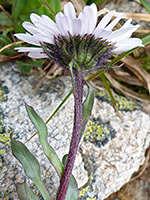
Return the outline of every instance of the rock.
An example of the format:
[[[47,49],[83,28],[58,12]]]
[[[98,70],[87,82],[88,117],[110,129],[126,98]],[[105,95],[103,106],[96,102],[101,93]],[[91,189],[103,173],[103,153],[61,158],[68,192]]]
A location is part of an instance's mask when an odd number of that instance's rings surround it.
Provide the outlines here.
[[[145,153],[150,141],[150,128],[149,117],[137,103],[118,96],[116,98],[123,120],[120,119],[111,105],[109,98],[104,91],[98,91],[96,95],[94,107],[91,118],[88,123],[84,136],[80,144],[79,150],[74,168],[73,173],[77,180],[80,191],[80,200],[90,199],[97,200],[102,200],[121,188],[124,184],[128,182],[134,172],[136,172],[143,163],[145,159]],[[0,123],[1,173],[0,177],[1,191],[0,198],[8,197],[16,200],[18,199],[15,191],[14,182],[23,180],[25,176],[22,166],[19,163],[11,154],[9,136],[12,131],[17,140],[24,142],[35,133],[35,129],[29,119],[23,102],[26,102],[33,107],[45,122],[58,105],[71,89],[71,82],[70,77],[60,77],[54,80],[45,80],[40,88],[34,89],[32,88],[40,79],[39,74],[34,71],[31,75],[27,76],[23,75],[15,64],[10,63],[0,67],[0,99],[1,103],[0,108]],[[47,125],[49,134],[48,141],[62,160],[64,154],[68,153],[72,130],[73,116],[73,97],[71,96],[65,104]],[[31,140],[26,145],[37,158],[41,166],[41,176],[50,194],[54,198],[59,184],[59,180],[54,170],[43,154],[42,149],[38,140],[38,135]],[[27,180],[37,194],[31,181],[27,179]]]

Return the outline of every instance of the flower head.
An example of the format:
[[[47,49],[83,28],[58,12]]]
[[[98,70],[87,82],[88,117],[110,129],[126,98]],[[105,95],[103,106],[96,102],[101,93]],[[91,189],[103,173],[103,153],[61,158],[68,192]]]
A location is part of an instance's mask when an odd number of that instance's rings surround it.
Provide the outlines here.
[[[143,46],[141,40],[137,38],[130,38],[133,32],[139,28],[139,25],[132,25],[131,23],[132,19],[128,19],[123,26],[119,29],[114,31],[112,30],[119,21],[122,18],[123,14],[120,15],[115,19],[111,22],[110,21],[113,16],[115,11],[110,12],[102,18],[102,19],[97,26],[97,8],[94,3],[89,6],[85,6],[82,13],[81,12],[77,18],[73,4],[69,2],[64,5],[64,14],[60,12],[55,16],[55,22],[51,20],[48,16],[44,15],[38,16],[37,14],[31,13],[30,18],[32,23],[28,22],[24,22],[22,25],[28,32],[24,34],[14,34],[19,39],[36,46],[37,47],[20,47],[14,48],[20,52],[29,52],[28,56],[32,58],[48,58],[58,63],[62,66],[67,69],[71,61],[73,63],[73,67],[79,70],[88,71],[105,67],[108,62],[109,57],[114,53],[121,53],[129,50],[134,48],[138,46]]]

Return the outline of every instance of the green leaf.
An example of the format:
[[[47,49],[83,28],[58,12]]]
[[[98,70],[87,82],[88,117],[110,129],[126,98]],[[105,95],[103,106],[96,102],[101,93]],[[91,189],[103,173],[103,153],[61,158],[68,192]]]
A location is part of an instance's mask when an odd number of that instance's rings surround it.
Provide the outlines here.
[[[8,26],[6,27],[11,26],[14,24],[12,22],[4,12],[0,12],[0,18],[1,26]]]
[[[120,113],[119,112],[118,108],[116,104],[115,98],[114,98],[112,93],[111,90],[110,86],[104,74],[101,74],[100,77],[101,78],[106,89],[110,97],[112,105],[116,111],[118,115],[120,118],[121,119],[123,119]]]
[[[84,102],[83,102],[82,117],[82,124],[86,123],[89,119],[90,117],[93,106],[94,100],[94,90],[91,84],[87,81],[86,80],[86,84],[88,88],[88,93],[86,98]]]
[[[65,200],[78,200],[78,196],[79,196],[78,192],[78,188],[77,183],[74,177],[72,175],[70,178],[68,189]]]
[[[49,160],[56,170],[59,176],[61,176],[63,172],[63,167],[58,157],[52,147],[48,144],[47,139],[47,134],[48,136],[47,129],[47,128],[44,122],[37,114],[32,107],[26,104],[26,109],[27,107],[28,114],[31,120],[37,129],[38,130],[39,138],[41,144],[45,154]]]
[[[101,78],[108,93],[111,99],[111,104],[112,102],[113,108],[116,104],[116,103],[111,91],[110,86],[104,74],[101,74],[100,77]]]
[[[31,120],[37,129],[39,134],[39,139],[45,154],[49,160],[56,170],[59,176],[60,177],[61,177],[63,172],[64,168],[62,164],[57,155],[50,145],[49,145],[47,141],[47,137],[48,133],[47,132],[47,128],[44,122],[37,114],[32,107],[26,104],[26,109],[27,107],[28,114]],[[71,200],[69,199],[76,200],[78,199],[78,193],[77,184],[75,179],[72,175],[70,179],[67,195],[67,199],[65,200]]]
[[[110,0],[85,0],[85,1],[87,5],[92,5],[90,4],[95,3],[97,5],[98,5],[104,2],[108,1]]]
[[[18,61],[17,64],[22,72],[25,73],[29,73],[32,68],[31,64],[27,63],[25,63],[22,61]]]
[[[62,159],[63,166],[65,167],[68,155],[69,154],[65,154]]]
[[[54,0],[56,1],[52,0],[47,0],[47,1],[52,8],[55,13],[57,13],[61,11],[61,5],[60,0]]]
[[[150,2],[149,4],[147,0],[140,0],[140,1],[143,5],[145,8],[149,13],[150,15]]]
[[[27,1],[25,0],[20,0],[22,1],[18,0],[14,0],[13,2],[12,9],[12,14],[13,22],[15,30],[17,29],[18,19],[19,16],[21,12],[27,5]]]
[[[48,8],[48,12],[49,11],[54,15],[55,15],[59,12],[61,11],[61,5],[60,0],[54,0],[56,1],[52,0],[41,0],[41,2],[42,2],[44,6],[40,7],[42,8],[43,7]]]
[[[18,141],[11,139],[11,146],[13,154],[20,162],[22,164],[27,175],[35,184],[41,193],[44,199],[45,200],[49,200],[52,198],[50,198],[48,193],[42,181],[40,174],[40,167],[38,161],[29,151],[25,145]]]
[[[65,200],[71,200],[69,199],[73,200],[77,200],[78,198],[78,188],[75,178],[72,176],[71,176],[68,189]],[[63,164],[65,167],[67,159],[68,155],[69,154],[65,154],[62,159]]]
[[[8,37],[4,36],[1,35],[0,38],[0,43],[4,44],[5,45],[10,44],[8,43],[12,43],[12,42]]]
[[[37,67],[41,67],[42,65],[45,61],[45,59],[38,59],[40,60],[30,61],[32,60],[27,60],[27,62],[22,61],[18,61],[17,64],[23,73],[29,73],[33,66]]]
[[[72,90],[71,90],[62,101],[54,111],[51,116],[50,116],[46,122],[46,125],[58,111],[64,104],[71,95],[72,94]]]
[[[30,199],[35,200],[39,200],[39,199],[32,191],[28,186],[26,183],[27,182],[22,182],[24,183],[17,183],[16,186],[17,193],[20,200],[32,200]]]
[[[147,45],[150,44],[150,35],[148,35],[142,39],[142,41],[143,45]]]

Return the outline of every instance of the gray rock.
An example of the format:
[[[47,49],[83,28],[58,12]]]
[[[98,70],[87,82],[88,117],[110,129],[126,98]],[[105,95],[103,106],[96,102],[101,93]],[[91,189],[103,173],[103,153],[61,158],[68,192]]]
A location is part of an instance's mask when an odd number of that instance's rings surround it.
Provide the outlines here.
[[[80,191],[80,200],[84,200],[88,197],[97,200],[102,200],[121,188],[124,184],[128,182],[134,172],[136,172],[143,163],[145,159],[145,151],[149,145],[150,141],[150,129],[149,116],[143,112],[140,106],[133,102],[117,97],[119,107],[123,120],[120,119],[109,102],[109,98],[103,93],[98,92],[95,99],[94,107],[91,118],[87,125],[85,133],[82,139],[74,168],[73,173],[77,180]],[[18,200],[15,190],[14,182],[23,180],[25,176],[22,166],[19,163],[11,154],[9,136],[12,131],[15,137],[20,141],[24,142],[36,131],[29,119],[23,102],[26,102],[33,107],[45,122],[58,105],[71,89],[71,82],[70,77],[61,77],[54,80],[45,80],[40,88],[34,89],[32,88],[40,79],[39,74],[34,71],[28,76],[22,75],[17,66],[11,63],[0,67],[0,80],[4,82],[0,87],[0,130],[1,140],[0,144],[1,152],[1,172],[0,177],[1,191],[0,198],[8,196],[12,199]],[[68,153],[72,130],[73,116],[73,99],[72,95],[65,104],[47,125],[49,134],[48,141],[54,149],[61,160],[64,154]],[[29,149],[37,158],[41,166],[41,176],[49,192],[54,199],[59,183],[59,180],[55,172],[44,155],[37,136],[26,144]],[[26,180],[33,186],[30,180]]]

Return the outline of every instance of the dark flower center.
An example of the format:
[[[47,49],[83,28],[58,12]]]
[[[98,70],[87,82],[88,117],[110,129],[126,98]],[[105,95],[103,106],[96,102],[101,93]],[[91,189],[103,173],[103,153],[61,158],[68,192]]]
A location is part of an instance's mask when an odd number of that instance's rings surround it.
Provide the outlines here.
[[[62,66],[65,70],[70,70],[69,65],[72,61],[72,66],[79,71],[88,72],[92,70],[97,70],[101,69],[108,68],[110,60],[109,59],[113,53],[114,45],[109,43],[102,39],[101,38],[95,39],[94,35],[90,34],[91,35],[88,35],[87,34],[82,37],[78,35],[79,36],[73,36],[72,38],[71,34],[68,38],[60,35],[54,38],[54,44],[43,43],[41,44],[45,52],[49,57],[52,60]]]

